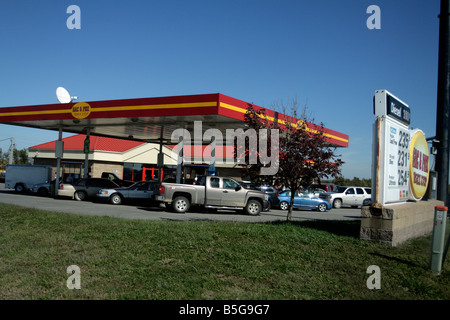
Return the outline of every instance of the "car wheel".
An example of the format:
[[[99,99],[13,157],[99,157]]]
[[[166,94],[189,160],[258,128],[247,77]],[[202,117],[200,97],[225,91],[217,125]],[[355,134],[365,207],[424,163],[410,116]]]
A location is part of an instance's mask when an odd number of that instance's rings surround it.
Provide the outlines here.
[[[76,191],[74,195],[75,200],[79,201],[83,201],[86,200],[87,196],[85,192],[81,191]]]
[[[118,194],[113,194],[110,198],[110,203],[116,205],[121,205],[123,201],[122,202],[122,197]]]
[[[327,211],[327,207],[326,204],[322,203],[318,205],[318,211],[321,212],[325,212]]]
[[[190,207],[190,203],[188,199],[186,197],[182,196],[177,196],[172,203],[172,207],[175,212],[180,213],[184,213],[188,211]]]
[[[15,187],[15,191],[18,193],[23,193],[25,189],[23,184],[17,184]]]
[[[282,201],[280,204],[280,209],[283,210],[288,210],[289,208],[289,203],[285,201]]]
[[[249,200],[245,208],[245,211],[247,214],[255,216],[260,214],[262,207],[262,206],[259,201],[255,200]]]
[[[48,192],[47,188],[43,187],[42,187],[38,189],[37,194],[40,196],[47,196]]]
[[[333,203],[333,207],[338,209],[341,208],[342,204],[342,200],[340,199],[335,199]]]

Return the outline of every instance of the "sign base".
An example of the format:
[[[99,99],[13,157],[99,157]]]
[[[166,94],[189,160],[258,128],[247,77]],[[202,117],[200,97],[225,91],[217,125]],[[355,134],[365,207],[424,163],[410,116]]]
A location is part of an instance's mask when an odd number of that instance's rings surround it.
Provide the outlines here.
[[[410,239],[422,236],[432,232],[433,226],[435,207],[444,205],[444,201],[433,200],[431,201],[408,202],[388,205],[378,208],[373,208],[369,206],[364,206],[361,210],[361,216],[360,239],[362,240],[386,243],[392,246],[396,246]]]

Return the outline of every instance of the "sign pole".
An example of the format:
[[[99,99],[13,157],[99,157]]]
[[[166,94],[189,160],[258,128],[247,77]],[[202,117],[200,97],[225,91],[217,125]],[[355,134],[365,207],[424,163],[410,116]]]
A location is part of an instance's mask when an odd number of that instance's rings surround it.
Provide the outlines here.
[[[446,227],[447,214],[448,208],[443,206],[435,206],[435,214],[433,231],[432,236],[431,255],[431,259],[430,266],[431,264],[431,269],[435,275],[440,275],[443,263],[444,249],[444,243]]]
[[[438,86],[437,109],[436,134],[436,139],[439,141],[438,146],[438,152],[436,156],[436,170],[438,173],[438,178],[437,199],[443,201],[447,206],[448,190],[449,160],[449,141],[448,132],[450,101],[449,93],[450,83],[450,62],[449,58],[450,44],[449,38],[450,34],[449,12],[450,0],[441,0],[441,11],[439,17],[440,21],[439,34],[439,51],[438,74]]]

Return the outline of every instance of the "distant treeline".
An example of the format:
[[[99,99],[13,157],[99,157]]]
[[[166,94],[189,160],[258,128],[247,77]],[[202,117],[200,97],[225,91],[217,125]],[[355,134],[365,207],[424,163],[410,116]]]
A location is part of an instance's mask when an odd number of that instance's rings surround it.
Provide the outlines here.
[[[364,178],[362,179],[355,177],[353,179],[349,179],[342,177],[337,177],[339,178],[335,178],[332,182],[333,184],[341,186],[356,186],[367,187],[371,187],[371,179],[366,179]]]

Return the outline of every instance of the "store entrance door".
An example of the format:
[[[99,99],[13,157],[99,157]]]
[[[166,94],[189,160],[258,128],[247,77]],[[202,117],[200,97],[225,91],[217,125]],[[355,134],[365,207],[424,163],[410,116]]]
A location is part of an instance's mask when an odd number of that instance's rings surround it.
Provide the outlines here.
[[[159,177],[159,169],[157,168],[145,168],[144,166],[142,174],[142,181],[147,181],[157,179],[161,180]],[[163,173],[163,169],[161,169],[161,173]],[[163,174],[160,175],[163,176]]]

